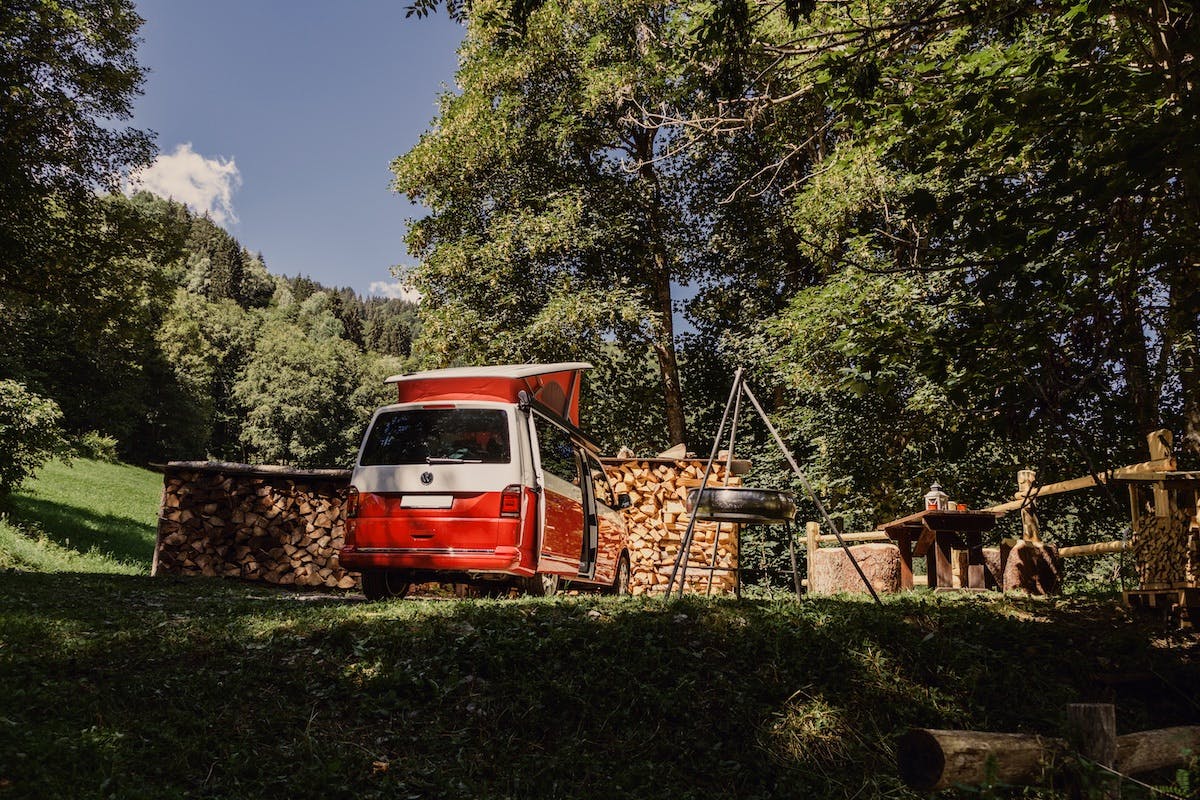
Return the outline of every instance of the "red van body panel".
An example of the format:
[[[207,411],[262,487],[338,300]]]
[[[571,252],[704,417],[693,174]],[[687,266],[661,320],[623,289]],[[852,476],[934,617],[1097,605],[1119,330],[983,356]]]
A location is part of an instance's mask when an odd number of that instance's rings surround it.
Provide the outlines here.
[[[402,507],[402,494],[362,494],[359,515],[346,520],[345,544],[340,555],[340,564],[352,569],[380,568],[384,569],[465,572],[503,572],[526,577],[534,573],[537,560],[533,551],[537,495],[526,488],[521,518],[503,518],[499,516],[500,492],[488,492],[456,497],[451,509],[415,509]]]

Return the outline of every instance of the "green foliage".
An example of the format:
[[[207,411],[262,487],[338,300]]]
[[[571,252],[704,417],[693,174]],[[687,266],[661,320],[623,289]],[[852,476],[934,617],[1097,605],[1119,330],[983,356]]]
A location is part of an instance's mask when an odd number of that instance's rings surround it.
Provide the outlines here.
[[[62,546],[35,526],[27,524],[16,525],[8,518],[0,516],[0,571],[14,570],[24,572],[52,573],[57,572],[115,574],[136,574],[145,570],[138,566],[114,560],[93,549],[83,553],[73,548]]]
[[[402,358],[407,358],[411,354],[413,339],[419,334],[417,304],[397,299],[369,298],[364,302],[363,321],[363,345],[365,349],[379,353]]]
[[[233,236],[179,204],[141,192],[129,198],[117,195],[100,198],[85,215],[58,214],[53,232],[62,272],[77,276],[61,293],[9,305],[0,296],[0,336],[13,345],[0,350],[0,373],[16,376],[33,390],[56,401],[63,409],[63,425],[78,437],[87,432],[116,440],[118,456],[135,461],[203,458],[210,455],[227,461],[251,457],[243,443],[243,411],[232,391],[255,350],[257,336],[265,318],[290,318],[316,339],[338,338],[354,350],[343,353],[354,363],[361,355],[366,303],[349,290],[329,290],[309,281],[302,303],[294,303],[285,281],[267,273],[261,255],[251,255]],[[373,320],[379,342],[411,340],[412,307],[376,304]],[[340,453],[346,449],[340,416],[332,416],[326,429],[305,430]]]
[[[172,228],[182,208],[176,204],[109,197],[95,201],[86,214],[58,213],[51,233],[59,278],[72,278],[60,288],[52,287],[32,300],[22,301],[1,296],[0,334],[10,346],[0,352],[0,369],[56,401],[63,409],[65,426],[74,431],[97,430],[120,440],[124,457],[148,458],[169,433],[158,393],[167,374],[153,339],[171,297],[168,269],[180,258],[182,241]]]
[[[0,500],[6,500],[10,492],[19,486],[51,458],[67,455],[69,448],[61,427],[62,414],[57,404],[28,390],[23,384],[6,379],[0,381]]]
[[[412,225],[407,240],[410,251],[422,261],[407,277],[422,294],[421,334],[413,350],[428,365],[508,361],[592,360],[609,373],[640,371],[648,355],[656,361],[661,399],[648,408],[662,415],[660,447],[684,440],[684,417],[673,330],[672,281],[687,280],[694,272],[689,256],[699,232],[688,214],[686,159],[673,153],[677,137],[638,123],[642,108],[672,108],[691,97],[690,86],[674,83],[667,67],[670,21],[663,3],[556,2],[542,5],[526,16],[521,37],[513,37],[501,4],[480,5],[472,11],[457,78],[462,92],[443,96],[436,122],[413,149],[393,162],[396,189],[427,206],[430,214]],[[623,417],[621,408],[605,408],[600,416]]]
[[[754,233],[724,236],[718,242],[746,265],[701,292],[689,308],[701,345],[723,363],[744,364],[827,500],[852,525],[866,525],[912,508],[933,477],[974,504],[1006,497],[1016,467],[1035,466],[1046,482],[1146,458],[1143,433],[1164,425],[1194,441],[1200,400],[1195,362],[1200,305],[1194,276],[1199,180],[1182,141],[1196,138],[1195,83],[1177,78],[1196,58],[1196,19],[1182,3],[1151,7],[1123,2],[1052,6],[1016,1],[987,6],[847,3],[815,5],[806,10],[716,4],[705,9],[686,51],[695,70],[712,64],[726,76],[712,103],[689,121],[712,132],[710,147],[741,163],[728,174],[747,176],[733,202],[761,201],[787,228],[773,235],[793,245],[793,268],[761,269]],[[1101,493],[1053,508],[1065,539],[1116,532],[1125,510]],[[785,485],[788,480],[760,434],[748,433],[745,454],[755,456],[755,481]],[[736,144],[749,129],[771,167],[758,171]],[[719,409],[712,390],[704,415],[714,430]]]
[[[49,194],[73,195],[99,185],[110,187],[123,168],[149,159],[150,138],[143,132],[115,127],[109,122],[131,118],[134,97],[140,93],[144,73],[135,60],[136,36],[142,22],[131,3],[120,0],[60,0],[51,4],[34,0],[15,0],[6,4],[0,35],[6,44],[0,56],[0,70],[6,90],[0,94],[0,118],[2,127],[0,157],[6,190],[20,188],[20,193],[2,193],[7,202]]]
[[[171,367],[177,391],[174,397],[179,410],[173,424],[178,443],[164,454],[170,457],[192,459],[208,454],[224,460],[237,460],[241,451],[239,445],[240,415],[232,394],[239,375],[254,349],[256,337],[261,324],[259,318],[228,299],[213,302],[181,289],[176,291],[175,299],[157,333],[157,339],[165,360]]]
[[[57,298],[59,292],[68,291],[76,274],[59,270],[63,241],[50,230],[62,216],[89,212],[97,188],[114,188],[126,170],[149,163],[153,155],[151,135],[119,125],[132,116],[133,101],[142,88],[143,72],[135,60],[137,35],[141,22],[130,0],[15,0],[6,3],[0,22],[0,158],[0,264],[0,302],[5,306],[35,302],[38,297]]]
[[[323,295],[317,294],[307,300],[299,311],[303,325],[280,319],[269,319],[259,331],[254,348],[232,391],[243,416],[238,438],[249,458],[257,463],[273,463],[312,467],[346,466],[362,432],[350,400],[359,382],[360,352],[335,332],[342,325],[329,311],[320,309]]]
[[[118,463],[119,459],[117,450],[118,442],[114,437],[108,436],[95,431],[87,431],[72,443],[74,455],[79,458],[100,461],[108,463]]]
[[[267,306],[274,292],[275,284],[267,271],[261,254],[252,255],[230,234],[205,215],[191,218],[185,245],[187,260],[182,282],[188,291],[203,296],[212,301],[230,300],[245,308],[261,308]]]

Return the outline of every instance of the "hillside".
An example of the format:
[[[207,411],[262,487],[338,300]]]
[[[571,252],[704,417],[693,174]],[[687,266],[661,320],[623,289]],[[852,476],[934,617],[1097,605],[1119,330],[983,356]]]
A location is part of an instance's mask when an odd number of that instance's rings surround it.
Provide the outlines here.
[[[0,517],[0,567],[45,572],[110,572],[148,575],[154,548],[155,528],[162,486],[161,475],[141,468],[77,458],[69,464],[59,461],[48,462],[22,490],[13,494],[8,517]]]

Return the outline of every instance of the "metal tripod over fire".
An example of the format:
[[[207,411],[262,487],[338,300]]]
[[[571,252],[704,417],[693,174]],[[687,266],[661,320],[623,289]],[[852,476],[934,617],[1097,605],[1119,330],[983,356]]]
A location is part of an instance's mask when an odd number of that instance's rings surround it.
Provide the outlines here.
[[[745,381],[743,368],[738,368],[710,454],[699,489],[689,492],[687,502],[690,519],[673,566],[665,597],[669,598],[675,589],[677,576],[680,597],[684,590],[690,550],[698,520],[741,523],[780,524],[785,527],[797,597],[801,592],[792,526],[797,506],[789,492],[741,487],[707,487],[728,422],[729,428],[726,474],[730,474],[743,397],[748,400],[762,420],[820,514],[822,522],[836,538],[876,603],[881,603],[880,598],[851,551],[838,528],[782,438]],[[714,542],[714,563],[719,539],[719,535]],[[737,590],[739,598],[741,581],[739,575]],[[711,578],[707,585],[711,592]]]

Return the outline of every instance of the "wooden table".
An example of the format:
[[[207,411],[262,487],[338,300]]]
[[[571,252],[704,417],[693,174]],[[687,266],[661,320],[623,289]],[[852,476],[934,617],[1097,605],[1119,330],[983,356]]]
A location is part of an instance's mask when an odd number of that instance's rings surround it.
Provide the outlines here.
[[[899,546],[901,562],[901,589],[911,589],[913,585],[912,561],[914,556],[927,558],[928,587],[933,588],[949,588],[953,586],[953,573],[950,558],[950,548],[966,549],[968,556],[968,568],[964,588],[985,589],[985,571],[982,542],[982,533],[993,528],[996,522],[996,514],[985,511],[953,511],[925,510],[887,523],[879,527]]]

